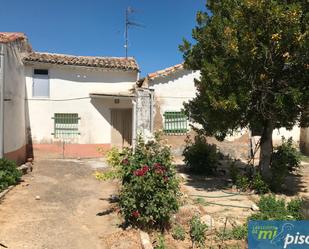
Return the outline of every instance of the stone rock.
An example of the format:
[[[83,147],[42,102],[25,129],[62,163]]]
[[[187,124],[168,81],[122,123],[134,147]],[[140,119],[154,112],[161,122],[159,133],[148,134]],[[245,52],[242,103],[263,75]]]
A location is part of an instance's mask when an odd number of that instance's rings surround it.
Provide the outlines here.
[[[252,210],[255,211],[259,211],[260,210],[258,206],[256,204],[252,204],[251,207]]]
[[[25,164],[22,165],[17,168],[17,169],[23,173],[21,174],[27,174],[28,172],[28,166]]]
[[[32,172],[33,168],[32,163],[28,162],[18,167],[17,169],[21,171],[23,173],[21,174],[26,174]]]
[[[214,229],[215,227],[215,222],[213,218],[211,218],[213,217],[209,215],[205,215],[201,217],[201,221],[205,224],[206,224],[209,229]]]
[[[153,249],[153,247],[148,234],[146,232],[142,231],[140,231],[140,236],[142,247],[144,249]]]
[[[35,199],[36,200],[40,200],[40,196],[36,196]]]

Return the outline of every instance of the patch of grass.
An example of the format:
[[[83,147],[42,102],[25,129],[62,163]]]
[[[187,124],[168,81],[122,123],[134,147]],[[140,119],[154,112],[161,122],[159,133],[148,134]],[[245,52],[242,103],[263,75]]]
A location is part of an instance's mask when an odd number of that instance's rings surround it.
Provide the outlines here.
[[[222,231],[219,232],[218,237],[220,237],[221,240],[243,240],[247,238],[247,236],[248,230],[247,225],[239,225],[237,226],[236,226],[231,229],[225,230],[224,232]]]
[[[277,199],[275,196],[271,195],[267,196],[262,196],[258,204],[259,209],[261,210],[257,213],[252,215],[249,219],[254,220],[301,220],[303,219],[303,215],[302,210],[304,205],[304,201],[303,200],[298,198],[294,199],[287,203],[285,199],[281,198],[282,199]]]
[[[199,197],[195,199],[194,200],[194,204],[199,204],[205,206],[210,205],[208,204],[207,204],[206,200],[204,198],[200,197]]]
[[[300,158],[302,162],[303,161],[309,163],[309,156],[308,156],[301,154]]]
[[[194,248],[195,245],[199,246],[200,248],[204,247],[205,243],[206,236],[205,233],[207,229],[207,225],[202,222],[199,216],[195,215],[196,216],[193,216],[190,222],[190,235],[192,242],[192,247]]]
[[[185,232],[184,228],[180,225],[176,225],[176,227],[175,225],[172,231],[172,237],[177,240],[182,240],[182,242],[185,238],[186,233]]]
[[[167,249],[166,244],[165,246],[165,241],[163,235],[161,234],[158,238],[158,240],[157,245],[153,248],[156,249]]]

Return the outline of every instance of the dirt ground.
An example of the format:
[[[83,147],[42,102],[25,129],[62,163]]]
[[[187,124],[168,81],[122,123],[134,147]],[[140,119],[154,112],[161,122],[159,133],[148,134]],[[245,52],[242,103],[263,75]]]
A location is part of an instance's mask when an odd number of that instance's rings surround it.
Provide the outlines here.
[[[117,182],[101,182],[96,180],[93,175],[95,169],[104,166],[104,162],[96,160],[40,160],[35,162],[34,167],[34,171],[30,174],[23,177],[24,181],[9,192],[0,204],[0,242],[10,249],[21,249],[25,248],[34,249],[83,249],[87,248],[96,249],[125,248],[139,248],[136,234],[129,233],[125,236],[121,235],[122,229],[118,228],[121,221],[115,212],[108,215],[100,215],[104,211],[109,209],[111,205],[108,199],[111,194],[117,193]]]
[[[253,212],[251,209],[252,205],[257,203],[259,199],[259,195],[248,193],[237,193],[237,191],[233,192],[232,188],[228,188],[225,177],[219,177],[211,178],[181,174],[184,178],[182,186],[182,191],[186,193],[191,199],[196,200],[197,204],[202,204],[203,208],[202,213],[210,215],[214,219],[216,227],[222,227],[224,224],[226,219],[234,225],[238,225],[246,222],[248,216],[250,216]],[[284,194],[277,195],[279,198],[284,197],[288,199],[298,197],[302,197],[309,200],[309,163],[302,162],[302,168],[300,174],[298,174],[288,177],[286,181],[286,193]]]

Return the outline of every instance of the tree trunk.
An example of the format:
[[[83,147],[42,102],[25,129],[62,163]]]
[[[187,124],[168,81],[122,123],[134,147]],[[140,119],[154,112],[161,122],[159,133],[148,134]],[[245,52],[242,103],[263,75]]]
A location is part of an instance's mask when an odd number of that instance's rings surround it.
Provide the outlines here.
[[[267,120],[265,123],[262,134],[260,144],[260,160],[259,165],[263,178],[267,180],[270,180],[271,176],[271,172],[270,168],[272,155],[273,149],[272,135],[273,131],[273,125],[271,121]]]

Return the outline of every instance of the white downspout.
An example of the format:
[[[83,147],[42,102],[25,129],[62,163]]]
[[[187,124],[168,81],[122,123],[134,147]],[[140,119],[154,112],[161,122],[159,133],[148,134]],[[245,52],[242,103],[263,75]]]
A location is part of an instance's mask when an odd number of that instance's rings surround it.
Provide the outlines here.
[[[137,104],[136,99],[133,99],[132,102],[133,106],[133,110],[132,127],[132,146],[133,150],[134,150],[136,143],[136,134],[137,136],[136,127],[137,118],[136,120],[137,114],[136,116],[137,108]]]
[[[154,105],[154,89],[148,88],[150,92],[150,132],[153,133],[154,131],[154,107],[153,109]]]
[[[4,44],[0,44],[0,158],[3,158],[4,156],[4,53],[5,49]]]

